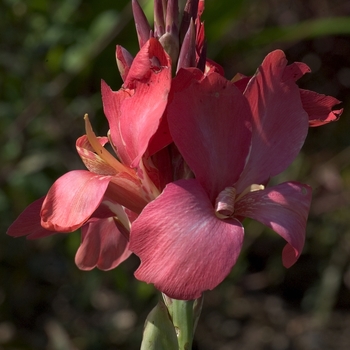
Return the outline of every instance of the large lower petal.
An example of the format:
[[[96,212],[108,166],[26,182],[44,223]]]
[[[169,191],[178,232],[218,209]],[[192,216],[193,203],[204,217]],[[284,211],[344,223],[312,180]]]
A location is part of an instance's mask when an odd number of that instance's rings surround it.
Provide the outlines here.
[[[187,70],[181,69],[174,80],[171,98],[167,111],[168,120],[171,134],[176,145],[198,180],[207,191],[212,202],[219,192],[228,186],[232,186],[237,180],[244,167],[250,147],[251,137],[251,113],[247,101],[235,85],[217,73],[212,73],[205,77],[197,70]]]
[[[128,241],[126,235],[120,231],[124,230],[119,223],[119,228],[116,221],[113,217],[112,217],[104,219],[97,219],[90,221],[82,227],[82,241],[75,257],[75,264],[82,270],[90,270],[96,267],[102,270],[109,270],[116,267],[130,256],[131,252],[128,248]]]
[[[122,89],[115,92],[110,89],[106,83],[102,82],[102,96],[104,111],[109,122],[112,140],[120,158],[123,164],[137,167],[148,146],[150,140],[157,130],[167,103],[168,94],[170,90],[171,78],[171,65],[170,60],[159,42],[152,37],[141,49],[133,61]],[[165,142],[172,142],[170,138]]]
[[[161,291],[173,298],[187,300],[199,298],[203,291],[213,289],[227,276],[237,259],[241,249],[244,231],[240,223],[234,219],[220,220],[215,216],[213,207],[205,191],[196,180],[180,180],[168,185],[160,196],[146,206],[138,218],[132,224],[130,236],[130,250],[140,257],[141,265],[135,273],[136,278],[155,285]]]
[[[246,166],[237,185],[238,194],[252,184],[264,184],[269,178],[278,174],[288,167],[298,154],[305,140],[308,130],[308,116],[303,107],[298,86],[295,83],[293,75],[285,73],[287,62],[283,51],[277,50],[267,56],[258,70],[247,86],[244,94],[248,100],[253,114],[252,150]],[[299,65],[300,70],[306,67]]]
[[[40,221],[40,213],[42,205],[44,201],[45,197],[42,197],[29,205],[18,217],[12,224],[7,231],[7,234],[13,237],[27,236],[27,239],[33,239],[40,238],[56,234],[56,232],[47,230],[42,227]]]
[[[283,251],[282,257],[284,266],[289,267],[295,263],[301,254],[304,245],[306,225],[307,218],[311,201],[311,188],[307,185],[302,184],[295,182],[286,182],[273,187],[262,190],[251,192],[240,199],[236,204],[235,215],[252,218],[262,223],[273,230],[281,236],[288,242]]]
[[[70,232],[75,230],[82,226],[89,218],[99,205],[111,180],[111,176],[107,176],[97,175],[88,171],[80,170],[76,170],[67,173],[58,179],[51,187],[43,203],[41,211],[41,223],[43,227],[49,230],[61,232]]]

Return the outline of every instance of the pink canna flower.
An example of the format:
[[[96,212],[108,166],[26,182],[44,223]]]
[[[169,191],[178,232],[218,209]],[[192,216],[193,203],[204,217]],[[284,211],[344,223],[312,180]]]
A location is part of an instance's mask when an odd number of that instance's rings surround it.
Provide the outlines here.
[[[34,239],[60,233],[71,232],[81,228],[83,237],[74,261],[80,269],[89,270],[95,267],[106,270],[116,267],[133,252],[141,258],[141,265],[136,272],[136,277],[150,283],[171,297],[182,299],[196,299],[206,290],[212,289],[223,280],[237,260],[243,241],[244,231],[242,222],[245,217],[256,219],[277,232],[287,243],[282,255],[284,265],[289,267],[297,260],[303,248],[306,222],[311,198],[311,188],[293,181],[265,189],[270,178],[286,169],[300,151],[309,127],[321,125],[337,119],[343,110],[332,110],[339,101],[334,98],[299,89],[294,82],[310,70],[304,63],[294,63],[288,66],[283,52],[276,51],[267,56],[255,76],[247,77],[239,74],[231,81],[225,80],[222,67],[206,58],[206,47],[203,24],[200,19],[204,6],[204,0],[188,0],[180,17],[177,0],[155,1],[155,26],[152,32],[137,1],[133,0],[133,8],[140,49],[135,58],[124,48],[117,46],[116,55],[118,68],[124,82],[121,90],[113,91],[103,80],[101,85],[103,106],[110,128],[108,137],[96,137],[86,115],[85,120],[86,134],[77,140],[76,148],[87,169],[68,172],[55,182],[46,196],[31,204],[18,218],[8,230],[8,234],[15,237],[24,236]],[[116,157],[104,147],[109,141]]]
[[[297,182],[287,182],[271,187],[266,187],[271,177],[278,175],[288,167],[298,154],[307,135],[309,125],[326,123],[341,111],[332,112],[331,108],[340,101],[320,97],[314,93],[304,93],[294,82],[309,69],[306,65],[295,63],[288,66],[284,53],[278,49],[267,56],[255,75],[246,81],[229,81],[214,70],[205,75],[197,69],[181,69],[174,79],[166,113],[172,138],[194,175],[194,179],[181,179],[167,185],[162,193],[145,207],[131,227],[130,238],[130,249],[141,258],[141,264],[134,275],[139,279],[152,284],[171,298],[187,300],[199,298],[204,291],[215,288],[228,274],[236,262],[242,247],[244,232],[242,220],[247,217],[257,220],[273,230],[287,242],[282,254],[283,265],[290,268],[300,256],[304,244],[306,223],[311,199],[311,187]]]

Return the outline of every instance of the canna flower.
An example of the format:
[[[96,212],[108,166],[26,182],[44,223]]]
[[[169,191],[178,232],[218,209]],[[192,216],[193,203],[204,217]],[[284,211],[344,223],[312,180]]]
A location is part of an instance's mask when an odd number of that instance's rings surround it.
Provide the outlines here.
[[[283,266],[290,267],[297,261],[303,249],[306,224],[311,198],[311,187],[297,182],[287,182],[271,187],[266,187],[271,177],[278,175],[288,167],[298,154],[307,135],[309,124],[328,122],[332,117],[337,118],[341,111],[331,112],[330,108],[339,101],[320,97],[313,93],[305,93],[295,84],[295,80],[308,70],[307,65],[296,63],[288,66],[284,53],[278,50],[268,55],[253,77],[229,81],[217,72],[202,73],[199,69],[181,69],[173,80],[166,114],[172,139],[195,176],[191,179],[180,179],[168,184],[160,195],[146,206],[131,226],[130,237],[130,249],[140,258],[141,263],[134,276],[141,280],[151,284],[171,298],[187,300],[199,298],[204,291],[213,289],[227,276],[236,262],[243,244],[244,231],[242,220],[247,217],[259,221],[279,234],[287,242],[282,254]]]
[[[294,63],[288,66],[281,50],[270,54],[253,78],[239,74],[231,81],[225,80],[222,67],[207,58],[203,23],[200,18],[204,8],[204,0],[188,0],[184,9],[180,13],[177,0],[155,0],[155,25],[152,31],[137,1],[132,2],[140,49],[135,58],[124,48],[117,46],[116,55],[118,68],[124,82],[120,90],[114,92],[103,80],[101,86],[103,106],[110,128],[108,137],[96,137],[86,115],[85,120],[86,134],[77,140],[76,148],[87,169],[68,172],[55,182],[46,196],[31,204],[9,228],[8,234],[15,237],[26,236],[31,239],[82,229],[82,240],[75,259],[79,269],[89,270],[95,267],[105,270],[115,268],[133,252],[139,256],[142,263],[136,274],[139,279],[152,283],[169,295],[182,299],[196,298],[205,290],[214,288],[229,272],[235,263],[242,245],[244,231],[241,221],[246,217],[251,217],[272,228],[288,242],[283,254],[283,262],[288,268],[296,261],[303,247],[306,220],[311,194],[309,186],[292,182],[265,189],[270,178],[280,173],[293,161],[306,137],[308,126],[318,126],[337,119],[343,110],[332,110],[339,101],[334,98],[299,89],[294,82],[310,70],[304,63]],[[108,142],[114,151],[115,156],[104,147]],[[131,228],[131,247],[129,242]]]

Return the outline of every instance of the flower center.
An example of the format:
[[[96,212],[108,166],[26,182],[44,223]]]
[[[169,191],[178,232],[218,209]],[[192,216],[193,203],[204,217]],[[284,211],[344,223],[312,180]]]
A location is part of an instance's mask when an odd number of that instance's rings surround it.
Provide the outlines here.
[[[218,218],[222,219],[227,218],[233,215],[234,210],[234,206],[236,194],[236,189],[233,187],[228,187],[221,191],[216,199],[215,208],[215,213]]]
[[[224,219],[233,216],[234,212],[235,203],[248,193],[264,189],[265,187],[262,185],[253,184],[248,186],[245,190],[236,197],[236,189],[233,187],[228,187],[221,191],[216,199],[215,208],[215,215],[220,219]]]

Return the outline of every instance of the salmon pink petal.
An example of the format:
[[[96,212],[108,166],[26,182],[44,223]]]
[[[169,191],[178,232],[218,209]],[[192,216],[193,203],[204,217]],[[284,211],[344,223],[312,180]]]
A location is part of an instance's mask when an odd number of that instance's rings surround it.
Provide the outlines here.
[[[302,251],[304,245],[306,225],[307,218],[311,201],[311,194],[312,190],[309,186],[295,182],[286,182],[276,186],[262,190],[251,192],[241,198],[236,204],[235,215],[252,218],[262,223],[273,230],[286,240],[288,244],[285,247],[282,254],[283,263],[285,267],[290,267],[296,262]]]
[[[130,256],[131,253],[128,249],[128,240],[118,227],[114,217],[103,219],[90,221],[82,227],[82,241],[75,257],[75,262],[79,269],[84,270],[90,270],[96,267],[102,270],[109,270],[116,267]]]
[[[277,50],[267,56],[252,79],[248,84],[244,94],[249,102],[253,115],[252,151],[237,187],[239,193],[252,184],[264,184],[269,178],[278,174],[287,168],[299,153],[308,132],[308,117],[302,106],[299,89],[291,75],[288,80],[284,74],[287,63],[284,52]]]
[[[244,167],[250,149],[251,135],[251,114],[246,99],[233,83],[216,73],[212,73],[207,76],[199,75],[197,70],[186,70],[182,69],[178,74],[173,83],[173,91],[167,111],[168,120],[171,134],[175,143],[187,163],[199,181],[209,194],[210,200],[214,200],[218,193],[228,186],[232,186],[237,180]]]
[[[44,237],[56,234],[56,232],[47,230],[42,227],[40,221],[40,211],[45,198],[46,197],[42,197],[29,205],[18,217],[12,224],[7,231],[7,234],[13,237],[27,236],[27,239],[35,239]]]
[[[97,154],[96,154],[88,140],[87,136],[84,135],[77,139],[76,144],[76,148],[78,153],[88,170],[96,174],[103,175],[114,175],[118,172],[116,170]],[[108,137],[98,137],[97,139],[103,147],[108,141]]]
[[[333,97],[317,93],[312,91],[300,89],[300,95],[304,110],[306,111],[309,117],[309,125],[312,127],[320,126],[326,124],[330,122],[337,121],[340,117],[344,109],[333,110],[334,106],[339,104],[342,102]]]
[[[199,298],[204,291],[213,289],[228,275],[236,261],[241,249],[244,232],[242,225],[235,219],[220,220],[215,216],[213,207],[204,189],[196,180],[181,180],[167,185],[162,194],[149,204],[145,208],[138,218],[132,224],[130,235],[130,250],[141,258],[141,265],[135,273],[136,278],[149,283],[153,283],[158,290],[173,298],[187,300]]]
[[[43,203],[41,211],[41,223],[44,228],[54,231],[63,232],[71,232],[82,226],[89,218],[99,205],[105,193],[110,181],[111,177],[97,175],[88,171],[80,170],[67,172],[55,182],[50,189]]]
[[[106,83],[102,82],[102,96],[104,111],[109,123],[113,143],[118,152],[118,155],[124,164],[134,167],[138,166],[140,160],[147,148],[150,140],[157,130],[167,103],[167,99],[170,88],[171,80],[171,65],[170,60],[159,42],[152,37],[141,49],[133,61],[122,89],[116,92],[112,91]]]

